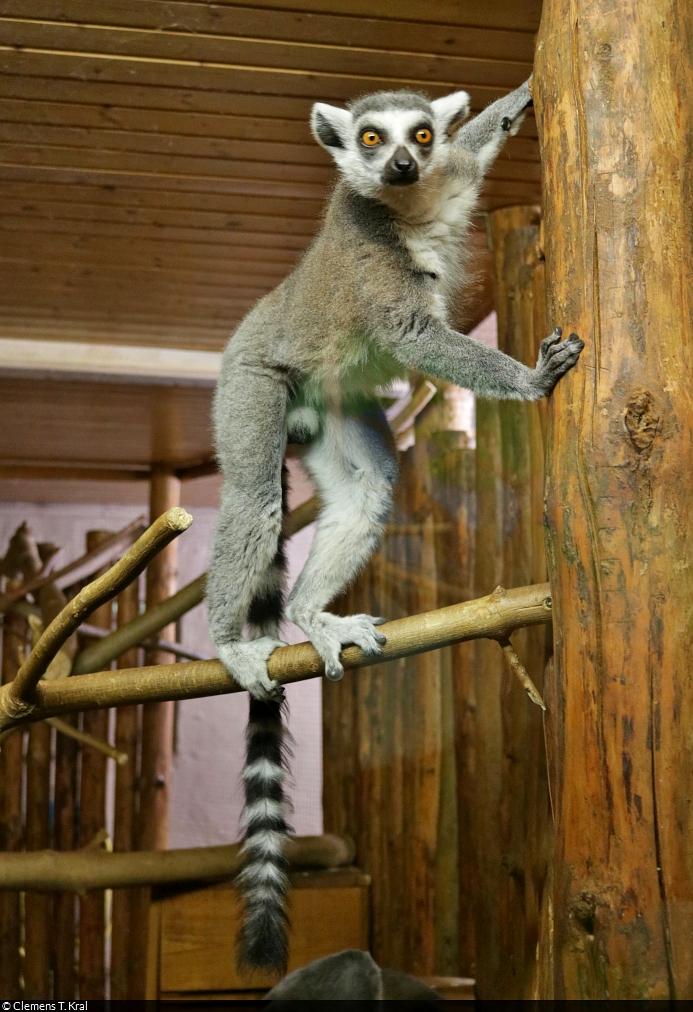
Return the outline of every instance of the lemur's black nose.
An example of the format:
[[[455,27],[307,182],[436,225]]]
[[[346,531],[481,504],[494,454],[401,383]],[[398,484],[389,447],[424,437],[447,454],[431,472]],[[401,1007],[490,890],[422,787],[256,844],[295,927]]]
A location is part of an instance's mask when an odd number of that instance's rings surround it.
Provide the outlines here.
[[[397,158],[396,155],[393,159],[393,166],[396,171],[403,173],[411,172],[415,164],[408,158]]]
[[[384,177],[384,181],[392,185],[407,185],[418,180],[418,168],[417,164],[409,152],[405,147],[399,146],[396,150],[385,166]]]

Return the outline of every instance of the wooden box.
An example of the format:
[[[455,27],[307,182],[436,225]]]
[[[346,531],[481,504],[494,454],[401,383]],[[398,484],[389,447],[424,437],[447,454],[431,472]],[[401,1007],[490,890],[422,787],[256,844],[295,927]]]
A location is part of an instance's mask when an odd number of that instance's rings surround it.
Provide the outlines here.
[[[252,974],[239,973],[236,963],[236,939],[243,907],[232,882],[192,889],[154,892],[150,909],[146,997],[150,999],[259,998],[276,980],[270,975],[259,971]],[[296,873],[291,875],[292,887],[289,899],[290,930],[289,971],[329,954],[348,948],[368,949],[369,944],[368,905],[369,877],[352,867],[332,870]]]

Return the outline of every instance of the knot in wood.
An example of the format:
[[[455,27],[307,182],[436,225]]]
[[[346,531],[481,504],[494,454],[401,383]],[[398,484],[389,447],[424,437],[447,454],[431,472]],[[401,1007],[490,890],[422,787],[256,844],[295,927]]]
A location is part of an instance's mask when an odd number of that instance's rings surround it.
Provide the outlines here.
[[[603,60],[607,60],[611,57],[612,51],[612,47],[610,43],[606,42],[601,42],[603,43],[599,43],[596,49],[596,55],[598,59]]]
[[[589,892],[584,891],[570,900],[570,912],[586,933],[590,935],[594,935],[595,927],[595,918],[597,906],[599,901],[596,896]]]
[[[650,448],[655,438],[659,422],[659,416],[655,414],[653,396],[648,390],[640,389],[632,392],[629,398],[625,413],[625,423],[631,442],[637,451],[641,452]]]
[[[13,722],[30,715],[34,708],[33,704],[27,702],[8,691],[0,694],[0,726],[6,722]]]

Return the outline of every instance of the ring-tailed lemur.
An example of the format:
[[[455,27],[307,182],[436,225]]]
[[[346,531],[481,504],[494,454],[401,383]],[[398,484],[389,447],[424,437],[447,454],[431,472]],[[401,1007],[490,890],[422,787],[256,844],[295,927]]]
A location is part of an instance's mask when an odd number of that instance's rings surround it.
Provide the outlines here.
[[[225,667],[250,696],[244,818],[246,863],[241,879],[247,908],[241,939],[241,960],[253,966],[282,967],[286,961],[286,872],[283,851],[287,830],[284,792],[282,690],[268,678],[266,660],[280,644],[277,627],[282,616],[284,558],[281,543],[283,458],[287,439],[308,444],[304,459],[323,506],[310,554],[287,602],[286,615],[302,629],[323,658],[328,679],[341,679],[340,650],[349,643],[377,655],[384,640],[378,619],[364,614],[341,618],[324,610],[372,555],[388,515],[397,469],[393,445],[374,391],[410,368],[470,389],[485,397],[536,400],[549,394],[560,377],[577,362],[583,343],[575,334],[562,342],[560,328],[543,341],[535,370],[455,331],[447,321],[447,306],[467,278],[464,242],[485,174],[508,135],[517,132],[531,97],[526,83],[463,126],[470,100],[463,91],[432,101],[415,91],[383,92],[357,99],[344,109],[316,103],[310,121],[315,138],[333,157],[340,172],[319,234],[293,273],[253,308],[239,326],[225,350],[215,403],[216,444],[225,482],[207,582],[207,605],[212,638]],[[241,638],[246,621],[251,635]]]

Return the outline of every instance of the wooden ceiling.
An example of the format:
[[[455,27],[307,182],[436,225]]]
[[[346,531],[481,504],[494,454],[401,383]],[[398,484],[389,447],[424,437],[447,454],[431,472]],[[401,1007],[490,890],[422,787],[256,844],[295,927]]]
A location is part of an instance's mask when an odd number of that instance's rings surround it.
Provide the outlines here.
[[[0,0],[0,335],[219,349],[242,314],[286,274],[314,233],[333,174],[328,156],[312,141],[307,124],[313,100],[341,102],[359,94],[383,88],[418,87],[435,97],[457,88],[469,90],[475,111],[525,80],[531,71],[541,0],[247,0],[243,3],[157,0]],[[484,192],[484,208],[538,201],[540,167],[534,120],[531,116],[494,167]]]

